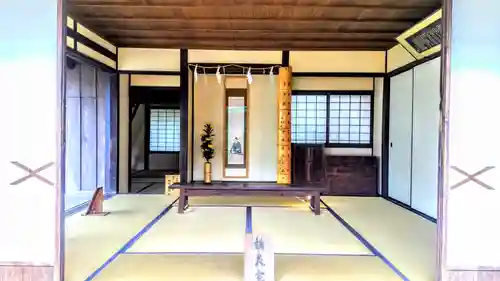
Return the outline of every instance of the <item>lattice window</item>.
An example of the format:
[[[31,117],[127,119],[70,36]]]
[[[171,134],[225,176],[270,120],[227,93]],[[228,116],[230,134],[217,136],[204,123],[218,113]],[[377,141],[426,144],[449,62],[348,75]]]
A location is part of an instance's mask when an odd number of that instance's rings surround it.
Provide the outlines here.
[[[150,112],[150,152],[180,152],[180,109],[172,109],[152,108]]]
[[[327,113],[327,94],[314,95],[310,95],[296,95],[292,96],[292,142],[296,143],[319,144],[326,143]]]
[[[351,95],[342,95],[330,94],[330,101],[329,128],[329,144],[371,144],[371,94],[359,95],[355,94]]]

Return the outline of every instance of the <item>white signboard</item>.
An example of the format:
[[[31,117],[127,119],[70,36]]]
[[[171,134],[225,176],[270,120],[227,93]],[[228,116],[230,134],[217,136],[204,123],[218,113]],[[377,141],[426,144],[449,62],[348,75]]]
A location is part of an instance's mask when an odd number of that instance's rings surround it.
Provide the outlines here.
[[[263,236],[257,235],[248,234],[246,238],[245,244],[245,281],[274,281],[274,251],[272,250],[272,246],[269,240]]]

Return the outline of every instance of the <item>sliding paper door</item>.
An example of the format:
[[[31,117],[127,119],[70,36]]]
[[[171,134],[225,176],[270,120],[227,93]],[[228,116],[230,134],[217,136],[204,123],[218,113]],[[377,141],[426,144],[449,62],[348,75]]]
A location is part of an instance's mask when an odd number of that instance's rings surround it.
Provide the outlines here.
[[[390,85],[390,120],[389,128],[390,132],[389,143],[389,178],[388,182],[389,186],[389,197],[397,200],[408,205],[411,205],[411,145],[412,123],[412,115],[413,71],[408,71],[391,78]]]
[[[413,69],[391,78],[390,93],[389,164],[388,192],[390,197],[399,201],[422,213],[434,218],[437,217],[438,171],[440,106],[440,59],[436,58],[413,68]]]
[[[421,65],[415,67],[413,103],[413,112],[412,171],[411,206],[415,209],[435,218],[437,214],[438,158],[439,124],[440,116],[439,112],[440,94],[440,59],[438,58]]]

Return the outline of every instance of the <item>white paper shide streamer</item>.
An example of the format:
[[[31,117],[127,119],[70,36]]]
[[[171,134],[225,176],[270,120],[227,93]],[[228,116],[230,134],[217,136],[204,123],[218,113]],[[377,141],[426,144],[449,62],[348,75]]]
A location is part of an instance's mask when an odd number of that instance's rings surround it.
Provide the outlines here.
[[[251,67],[249,67],[247,74],[248,83],[251,84],[252,84],[253,80],[251,73]]]
[[[216,77],[219,85],[222,85],[222,80],[224,75],[226,75],[226,68],[240,68],[242,71],[241,75],[247,78],[248,84],[252,84],[253,80],[252,73],[252,67],[247,66],[243,65],[237,65],[233,64],[213,66],[199,66],[198,64],[194,65],[195,64],[190,64],[191,67],[194,66],[194,82],[196,83],[198,80],[198,68],[201,68],[203,73],[205,83],[207,83],[207,76],[206,78],[207,73],[206,69],[216,69]],[[258,67],[253,70],[262,70],[262,74],[265,76],[268,70],[270,78],[274,77],[274,67],[280,67],[280,65],[274,65],[276,66],[262,67]],[[230,75],[235,75],[233,74],[227,74]]]
[[[219,84],[221,84],[222,77],[221,76],[220,70],[220,66],[217,67],[216,77]]]

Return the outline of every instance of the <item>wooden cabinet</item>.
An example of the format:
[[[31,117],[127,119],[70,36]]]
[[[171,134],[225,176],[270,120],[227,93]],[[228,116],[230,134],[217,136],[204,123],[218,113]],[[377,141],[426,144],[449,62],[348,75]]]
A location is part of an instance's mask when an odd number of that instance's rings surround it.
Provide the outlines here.
[[[326,159],[326,179],[329,192],[327,195],[356,196],[377,196],[377,175],[378,171],[377,162],[377,158],[372,156],[328,156]]]
[[[324,150],[323,146],[307,145],[295,144],[292,148],[292,180],[294,184],[320,184],[325,182],[325,163]]]
[[[297,184],[316,184],[320,187],[326,187],[326,191],[323,195],[355,196],[377,196],[378,166],[378,161],[376,157],[372,156],[349,156],[325,155],[325,150],[323,146],[294,144],[292,147],[292,183]]]

